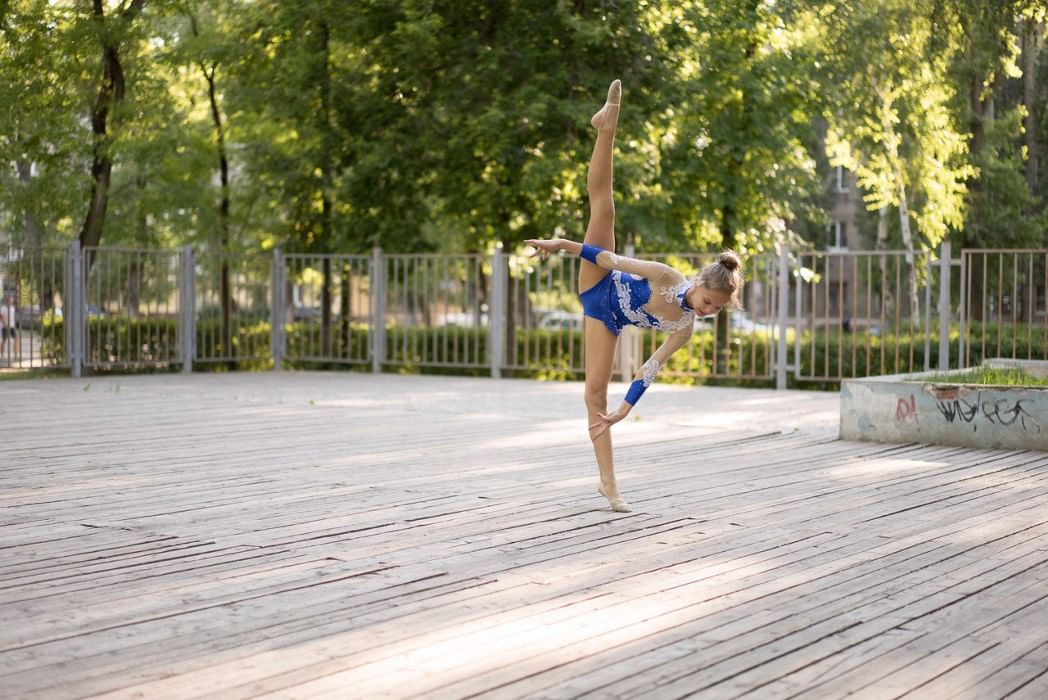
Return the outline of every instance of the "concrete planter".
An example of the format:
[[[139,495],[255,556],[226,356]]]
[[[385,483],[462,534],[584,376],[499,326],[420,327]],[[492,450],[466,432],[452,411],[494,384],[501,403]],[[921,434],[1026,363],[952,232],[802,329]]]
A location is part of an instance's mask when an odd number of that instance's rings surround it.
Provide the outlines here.
[[[896,443],[920,443],[974,447],[1048,450],[1048,387],[1032,387],[934,383],[924,380],[936,373],[915,373],[847,380],[842,383],[839,436],[843,439]],[[996,367],[1021,367],[1034,376],[1048,376],[1048,361],[987,360],[987,364]]]

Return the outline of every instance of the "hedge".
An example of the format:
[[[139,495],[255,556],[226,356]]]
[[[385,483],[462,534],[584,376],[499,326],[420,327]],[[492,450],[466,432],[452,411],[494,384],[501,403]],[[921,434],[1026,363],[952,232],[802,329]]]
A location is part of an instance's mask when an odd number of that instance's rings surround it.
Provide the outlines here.
[[[832,329],[802,332],[800,339],[801,376],[818,378],[790,384],[827,388],[837,386],[837,379],[822,380],[823,375],[854,377],[921,371],[924,367],[924,336],[917,331],[879,335]],[[483,375],[489,372],[487,330],[467,327],[393,327],[386,330],[387,369],[391,371]],[[176,361],[176,319],[107,317],[89,319],[88,361],[118,363],[118,358],[137,356],[163,364]],[[507,354],[514,368],[504,371],[507,375],[545,379],[578,379],[580,374],[571,368],[583,366],[582,331],[517,329],[515,353]],[[286,324],[288,356],[286,366],[317,368],[356,365],[370,369],[366,324],[332,325],[329,356],[341,357],[342,361],[295,359],[320,354],[323,346],[317,319]],[[975,323],[970,328],[969,364],[978,365],[984,357],[998,356],[997,343],[1001,343],[1001,357],[1016,357],[1048,360],[1048,342],[1044,327],[1017,327]],[[719,367],[729,383],[767,385],[769,380],[745,380],[737,375],[750,372],[752,363],[757,372],[771,371],[767,353],[776,347],[764,334],[735,333],[726,373],[722,362]],[[663,372],[663,381],[690,383],[706,380],[712,371],[712,333],[697,332],[690,353],[680,352],[671,357]],[[236,367],[255,370],[272,366],[269,354],[270,323],[264,319],[237,325],[232,340]],[[219,319],[207,319],[196,323],[197,367],[202,370],[228,363],[212,359],[223,355]],[[64,354],[62,320],[45,323],[43,354],[59,362]],[[950,367],[958,367],[959,331],[955,324],[950,333]],[[933,335],[930,344],[930,367],[938,367],[938,339]],[[789,362],[794,362],[793,335],[789,335]],[[650,339],[644,338],[644,353],[650,348]]]

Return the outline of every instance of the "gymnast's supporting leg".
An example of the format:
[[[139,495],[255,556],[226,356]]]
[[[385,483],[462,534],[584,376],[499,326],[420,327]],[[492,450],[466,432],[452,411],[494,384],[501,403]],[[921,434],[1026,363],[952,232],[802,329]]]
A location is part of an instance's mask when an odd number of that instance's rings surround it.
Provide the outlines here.
[[[598,491],[608,499],[613,510],[620,512],[629,512],[630,508],[620,496],[615,475],[611,431],[606,429],[594,438],[602,423],[598,414],[607,412],[607,388],[613,372],[615,350],[618,338],[599,320],[585,317],[586,344],[585,349],[586,372],[585,381],[585,400],[589,430],[599,468],[600,484]]]
[[[585,365],[586,369],[585,398],[588,424],[600,473],[600,493],[608,498],[613,510],[629,513],[629,507],[619,494],[614,471],[613,449],[610,431],[606,430],[594,438],[596,430],[602,425],[598,413],[607,413],[607,388],[612,375],[615,352],[618,338],[599,320],[587,317],[585,321]],[[612,184],[614,140],[621,98],[621,84],[617,79],[610,86],[606,103],[592,118],[591,123],[597,130],[597,137],[588,170],[587,185],[590,207],[590,217],[583,242],[611,251],[615,251],[614,220],[614,205]],[[587,261],[581,261],[579,276],[579,293],[584,292],[600,281],[609,272]]]

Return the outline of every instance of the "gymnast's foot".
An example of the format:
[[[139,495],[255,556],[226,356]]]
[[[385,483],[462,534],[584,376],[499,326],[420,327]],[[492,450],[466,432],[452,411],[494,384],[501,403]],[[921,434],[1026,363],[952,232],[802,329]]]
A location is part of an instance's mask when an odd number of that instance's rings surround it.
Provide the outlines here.
[[[616,79],[610,85],[605,105],[591,118],[591,123],[593,127],[599,130],[612,129],[616,127],[621,99],[621,81]]]
[[[626,513],[632,510],[625,500],[616,494],[616,497],[610,497],[602,482],[598,488],[599,494],[607,498],[613,511]]]

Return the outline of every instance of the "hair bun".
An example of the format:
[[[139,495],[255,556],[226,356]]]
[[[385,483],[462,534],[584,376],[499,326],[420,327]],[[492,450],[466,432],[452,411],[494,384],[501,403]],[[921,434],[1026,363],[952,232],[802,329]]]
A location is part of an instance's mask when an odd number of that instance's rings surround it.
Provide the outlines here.
[[[721,253],[717,256],[716,262],[720,264],[729,271],[733,271],[738,270],[741,266],[741,262],[737,254],[733,251],[728,250]]]

